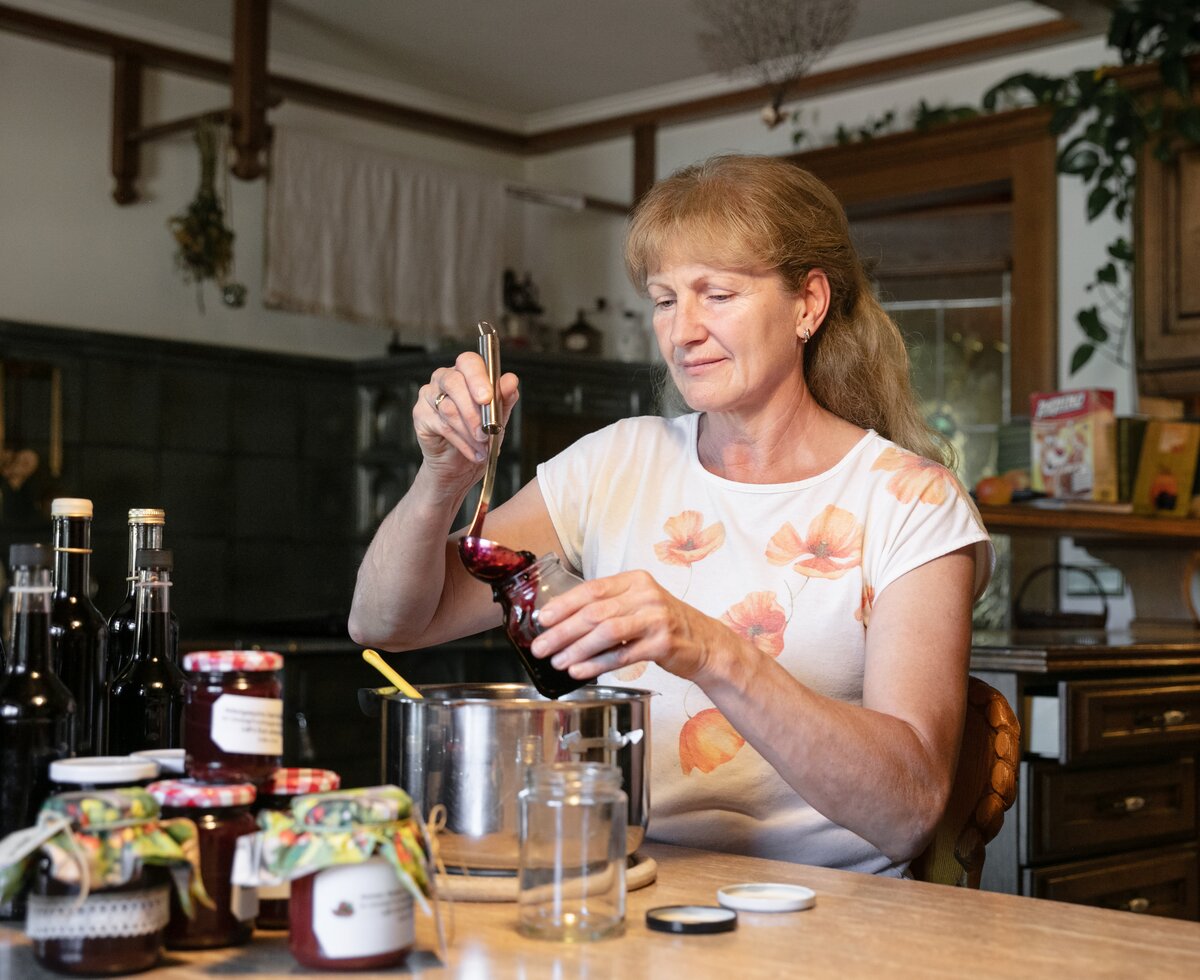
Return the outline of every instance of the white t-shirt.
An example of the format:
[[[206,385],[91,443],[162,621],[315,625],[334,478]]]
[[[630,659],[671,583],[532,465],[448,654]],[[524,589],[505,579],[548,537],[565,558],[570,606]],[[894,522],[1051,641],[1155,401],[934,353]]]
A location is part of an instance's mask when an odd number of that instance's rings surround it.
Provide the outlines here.
[[[726,622],[814,691],[850,703],[862,702],[866,628],[873,599],[903,573],[969,544],[976,544],[976,598],[986,586],[995,560],[988,536],[969,497],[950,471],[869,432],[837,463],[821,475],[786,484],[741,484],[711,474],[697,456],[697,414],[670,420],[656,417],[628,418],[591,434],[537,468],[538,483],[567,558],[588,580],[634,569],[647,569],[665,589],[703,612]],[[869,843],[819,814],[723,719],[699,687],[654,665],[638,664],[603,676],[599,682],[652,690],[662,695],[651,700],[651,838],[666,842],[866,872],[898,874],[902,869]]]

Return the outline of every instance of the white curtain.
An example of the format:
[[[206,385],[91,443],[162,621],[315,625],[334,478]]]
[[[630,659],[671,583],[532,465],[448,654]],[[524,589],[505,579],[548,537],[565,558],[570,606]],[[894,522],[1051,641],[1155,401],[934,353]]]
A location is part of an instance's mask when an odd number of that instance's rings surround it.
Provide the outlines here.
[[[437,347],[441,338],[473,335],[476,321],[497,317],[502,310],[501,283],[505,184],[501,179],[441,169],[372,150],[276,126],[274,134],[267,211],[265,302],[270,307],[326,315],[398,329],[403,341]]]

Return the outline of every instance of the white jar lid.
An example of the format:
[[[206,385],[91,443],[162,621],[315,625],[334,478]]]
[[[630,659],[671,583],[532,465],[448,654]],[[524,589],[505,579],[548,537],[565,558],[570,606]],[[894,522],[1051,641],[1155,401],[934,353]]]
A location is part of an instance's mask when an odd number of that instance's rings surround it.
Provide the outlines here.
[[[159,771],[158,763],[150,759],[141,759],[128,756],[99,756],[57,760],[51,763],[49,769],[49,778],[54,783],[76,785],[106,785],[119,786],[157,778]]]
[[[718,903],[727,908],[755,912],[778,912],[797,911],[811,908],[815,903],[815,892],[811,889],[801,886],[787,884],[755,882],[727,886],[717,891]]]
[[[162,748],[156,749],[140,750],[132,753],[131,757],[141,760],[149,759],[157,764],[163,774],[183,774],[185,765],[185,750],[181,748]]]

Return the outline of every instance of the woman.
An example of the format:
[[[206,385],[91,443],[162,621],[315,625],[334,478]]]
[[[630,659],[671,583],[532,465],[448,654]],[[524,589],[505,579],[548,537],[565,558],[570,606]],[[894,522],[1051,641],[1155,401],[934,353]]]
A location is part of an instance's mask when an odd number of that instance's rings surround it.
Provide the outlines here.
[[[684,169],[653,187],[636,209],[627,239],[626,262],[633,280],[653,301],[653,329],[672,378],[692,412],[677,419],[631,418],[585,437],[537,470],[537,477],[488,517],[487,536],[514,548],[557,553],[588,581],[544,607],[534,652],[574,675],[655,690],[651,836],[659,840],[878,873],[899,874],[928,841],[948,798],[963,722],[971,606],[990,576],[992,555],[986,534],[913,402],[903,339],[871,293],[836,197],[811,174],[774,158],[726,156]],[[428,645],[496,625],[500,616],[486,586],[468,577],[445,535],[485,456],[478,408],[491,394],[481,359],[464,353],[453,368],[435,371],[412,413],[425,461],[409,493],[383,523],[360,569],[351,621],[354,639],[398,650]],[[504,375],[500,393],[509,412],[517,397],[516,378]]]

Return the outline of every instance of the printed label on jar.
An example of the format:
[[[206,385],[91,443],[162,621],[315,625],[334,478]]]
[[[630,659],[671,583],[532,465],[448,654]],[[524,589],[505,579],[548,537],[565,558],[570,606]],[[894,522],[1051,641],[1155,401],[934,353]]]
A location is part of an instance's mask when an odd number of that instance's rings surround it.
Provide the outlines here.
[[[165,885],[157,888],[108,895],[92,892],[80,906],[77,896],[44,896],[32,894],[28,897],[26,933],[31,940],[51,940],[131,937],[151,934],[164,928],[170,919],[169,887]]]
[[[226,753],[265,756],[279,756],[283,751],[282,700],[231,694],[223,694],[214,701],[212,708],[211,740]]]
[[[375,858],[363,864],[328,868],[316,873],[312,891],[312,927],[324,958],[345,959],[391,953],[412,945],[414,941],[414,922],[411,896],[400,883],[393,869],[383,859]]]

